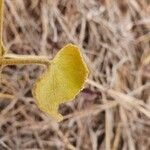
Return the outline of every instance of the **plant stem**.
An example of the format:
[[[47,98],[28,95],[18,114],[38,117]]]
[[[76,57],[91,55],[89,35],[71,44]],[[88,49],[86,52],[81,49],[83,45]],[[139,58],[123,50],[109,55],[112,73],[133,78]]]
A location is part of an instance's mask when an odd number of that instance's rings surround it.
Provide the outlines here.
[[[4,5],[3,7],[4,3],[4,0],[0,0],[0,45],[2,43],[2,39],[3,25],[3,9]]]
[[[10,54],[6,55],[5,56],[0,58],[0,65],[18,65],[20,64],[25,65],[30,64],[45,65],[49,65],[50,63],[50,59],[49,61],[48,57],[44,56],[37,56],[21,55],[10,55],[12,54],[8,55]]]
[[[33,56],[25,55],[27,56],[23,55],[22,56],[20,55],[4,55],[4,51],[5,52],[2,40],[3,24],[3,14],[4,0],[0,0],[0,66],[3,65],[11,65],[26,64],[33,64],[42,65],[46,65],[50,64],[50,62],[48,58],[49,57],[43,56]]]
[[[4,48],[2,39],[3,31],[3,18],[4,4],[4,0],[0,0],[0,56],[3,56],[5,52],[5,48]]]

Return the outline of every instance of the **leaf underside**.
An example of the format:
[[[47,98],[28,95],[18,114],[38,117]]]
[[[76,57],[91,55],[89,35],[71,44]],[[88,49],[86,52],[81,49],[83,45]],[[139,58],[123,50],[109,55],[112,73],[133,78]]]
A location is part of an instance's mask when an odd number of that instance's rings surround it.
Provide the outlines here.
[[[54,59],[53,59],[48,67],[47,71],[37,80],[33,88],[33,95],[35,98],[37,102],[37,104],[42,111],[50,115],[59,121],[63,119],[63,117],[58,112],[58,110],[59,104],[70,101],[71,100],[78,94],[83,87],[86,79],[87,79],[89,70],[84,62],[79,49],[76,45],[68,44],[57,53]]]

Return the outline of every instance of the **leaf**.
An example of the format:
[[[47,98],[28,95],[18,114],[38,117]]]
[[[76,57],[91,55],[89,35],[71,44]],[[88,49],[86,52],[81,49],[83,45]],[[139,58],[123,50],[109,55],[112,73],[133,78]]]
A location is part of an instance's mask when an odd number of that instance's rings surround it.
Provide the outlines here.
[[[4,47],[2,42],[1,41],[0,48],[0,57],[4,55],[5,53],[5,47]]]
[[[71,100],[78,94],[83,87],[86,80],[89,72],[87,67],[82,57],[79,49],[76,45],[68,44],[58,52],[54,59],[53,59],[48,67],[48,70],[38,79],[33,88],[33,95],[35,98],[40,109],[58,120],[62,120],[63,118],[58,112],[58,110],[59,104],[70,101]]]

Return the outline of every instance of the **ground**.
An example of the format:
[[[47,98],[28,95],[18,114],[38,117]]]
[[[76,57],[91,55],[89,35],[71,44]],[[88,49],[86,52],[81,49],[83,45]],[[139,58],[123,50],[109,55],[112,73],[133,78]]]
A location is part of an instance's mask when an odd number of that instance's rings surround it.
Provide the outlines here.
[[[3,41],[9,53],[25,55],[46,55],[53,58],[58,50],[68,43],[72,43],[78,45],[81,49],[85,60],[90,70],[90,75],[83,91],[76,97],[74,101],[61,105],[59,110],[61,114],[65,115],[65,120],[59,123],[39,110],[32,95],[31,90],[35,81],[44,70],[43,66],[30,65],[12,66],[4,67],[2,73],[0,85],[0,92],[12,95],[5,98],[0,94],[0,150],[77,150],[150,150],[150,14],[150,0],[52,0],[5,0],[5,11]]]

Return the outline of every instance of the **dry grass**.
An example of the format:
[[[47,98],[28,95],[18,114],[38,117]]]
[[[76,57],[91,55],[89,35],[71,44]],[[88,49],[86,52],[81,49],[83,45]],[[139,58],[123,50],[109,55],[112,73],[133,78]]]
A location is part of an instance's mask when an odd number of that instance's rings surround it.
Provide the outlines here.
[[[32,86],[36,78],[43,72],[43,68],[36,66],[22,66],[4,67],[0,87],[2,93],[7,93],[7,95],[0,94],[0,150],[62,150],[75,150],[146,150],[150,150],[150,15],[150,4],[149,0],[5,0],[5,17],[4,42],[10,53],[25,54],[48,55],[52,58],[57,51],[65,44],[70,42],[80,46],[84,55],[86,61],[89,66],[91,73],[85,89],[77,97],[74,101],[60,106],[60,112],[65,115],[65,120],[58,124],[52,119],[41,112],[37,107],[31,93]]]

